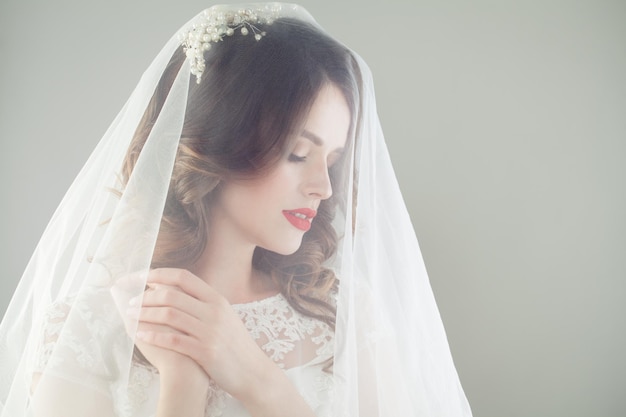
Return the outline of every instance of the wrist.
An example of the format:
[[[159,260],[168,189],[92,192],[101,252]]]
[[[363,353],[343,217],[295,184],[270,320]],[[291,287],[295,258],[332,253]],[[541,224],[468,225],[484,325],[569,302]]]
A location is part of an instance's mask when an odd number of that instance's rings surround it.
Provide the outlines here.
[[[208,378],[200,378],[190,375],[186,376],[179,373],[160,372],[160,381],[158,407],[157,417],[177,417],[182,415],[186,416],[203,417],[205,410],[210,387]]]
[[[175,393],[179,392],[182,394],[186,393],[195,394],[208,394],[210,387],[210,379],[203,371],[202,374],[188,373],[184,373],[174,370],[159,370],[160,388],[161,391],[166,391]]]
[[[257,378],[251,378],[249,388],[240,400],[248,410],[263,410],[276,404],[280,404],[282,399],[292,397],[294,394],[299,395],[288,378],[284,371],[272,363],[273,367],[259,374]]]

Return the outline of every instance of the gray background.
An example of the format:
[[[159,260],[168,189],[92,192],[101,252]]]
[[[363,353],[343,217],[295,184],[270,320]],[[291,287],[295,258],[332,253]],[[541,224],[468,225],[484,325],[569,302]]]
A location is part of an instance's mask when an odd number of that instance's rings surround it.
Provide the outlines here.
[[[626,1],[413,2],[387,1],[383,4],[309,0],[301,2],[330,33],[361,54],[372,68],[376,83],[379,111],[399,180],[420,242],[462,382],[477,417],[528,416],[626,416],[626,305],[626,186]],[[0,307],[3,311],[33,248],[67,187],[157,51],[175,30],[198,11],[213,4],[205,1],[153,1],[3,0],[0,6],[0,184],[3,201],[0,219],[1,282]]]

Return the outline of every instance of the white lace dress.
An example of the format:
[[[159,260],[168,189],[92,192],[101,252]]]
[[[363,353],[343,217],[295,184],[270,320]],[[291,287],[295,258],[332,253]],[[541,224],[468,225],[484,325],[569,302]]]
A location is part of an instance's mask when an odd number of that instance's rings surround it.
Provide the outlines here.
[[[283,369],[306,401],[319,416],[330,416],[328,409],[333,381],[331,374],[323,370],[327,361],[333,354],[333,332],[327,325],[315,319],[304,316],[293,309],[282,295],[279,294],[262,300],[232,306],[239,315],[253,338],[267,355]],[[117,416],[147,417],[155,415],[159,389],[159,376],[155,369],[138,363],[133,363],[130,372],[129,388],[126,394],[120,396],[113,384],[107,386],[105,395],[113,400],[112,408]],[[115,346],[111,346],[111,352],[103,352],[96,346],[65,343],[62,362],[71,360],[74,366],[80,367],[88,377],[103,380],[108,379],[106,357],[115,353]],[[70,310],[67,303],[56,304],[50,308],[36,367],[42,371],[52,359],[60,357],[58,349],[51,357],[57,339]],[[206,417],[245,417],[250,415],[239,402],[214,384],[207,399]],[[106,320],[106,313],[91,305],[83,310],[78,303],[72,302],[72,312],[87,323],[98,323],[103,327],[109,327],[100,320],[94,320],[94,315],[102,314],[102,319]],[[94,336],[100,332],[96,329],[88,329]]]

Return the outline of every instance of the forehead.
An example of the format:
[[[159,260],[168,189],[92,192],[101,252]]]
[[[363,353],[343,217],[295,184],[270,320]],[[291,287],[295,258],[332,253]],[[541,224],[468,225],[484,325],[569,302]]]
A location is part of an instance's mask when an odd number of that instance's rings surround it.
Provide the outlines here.
[[[347,101],[343,93],[339,88],[332,84],[326,84],[319,92],[313,102],[310,110],[304,121],[302,136],[312,141],[315,145],[328,147],[333,149],[338,148],[343,148],[347,139],[350,126],[351,114]]]

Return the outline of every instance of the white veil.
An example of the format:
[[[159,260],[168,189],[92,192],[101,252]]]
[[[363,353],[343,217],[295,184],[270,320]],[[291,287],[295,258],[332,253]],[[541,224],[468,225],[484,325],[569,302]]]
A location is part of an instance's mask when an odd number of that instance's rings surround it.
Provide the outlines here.
[[[0,326],[0,417],[35,416],[79,416],[148,415],[127,405],[142,380],[132,372],[136,323],[124,321],[119,313],[131,299],[144,293],[146,272],[150,268],[185,116],[189,86],[196,83],[196,66],[189,57],[178,73],[121,194],[120,171],[133,137],[174,52],[181,47],[181,34],[186,33],[208,14],[226,13],[230,10],[249,9],[260,16],[289,17],[317,26],[309,14],[297,5],[216,6],[191,20],[162,49],[66,194],[45,231],[31,259]],[[328,263],[339,279],[333,367],[334,386],[324,416],[471,416],[471,412],[457,376],[416,238],[395,178],[376,111],[373,82],[366,64],[353,52],[360,85],[352,152],[343,167],[347,180],[344,188],[334,190],[340,203],[333,223],[340,238],[337,255]],[[270,25],[265,36],[272,36]]]

